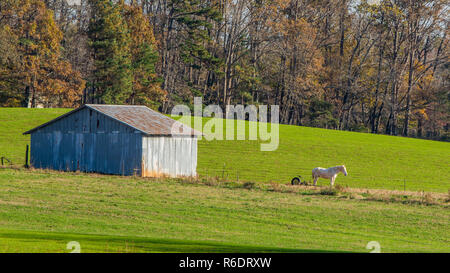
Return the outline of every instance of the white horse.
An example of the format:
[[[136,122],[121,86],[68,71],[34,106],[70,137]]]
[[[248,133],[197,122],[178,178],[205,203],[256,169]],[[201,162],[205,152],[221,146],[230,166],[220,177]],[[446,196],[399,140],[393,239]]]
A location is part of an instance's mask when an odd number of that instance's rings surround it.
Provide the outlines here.
[[[346,177],[347,175],[347,171],[345,166],[343,165],[339,165],[341,166],[332,167],[327,169],[319,167],[313,169],[312,172],[312,177],[314,180],[314,186],[316,186],[317,181],[319,177],[322,178],[330,179],[330,183],[332,187],[339,172],[342,172]]]

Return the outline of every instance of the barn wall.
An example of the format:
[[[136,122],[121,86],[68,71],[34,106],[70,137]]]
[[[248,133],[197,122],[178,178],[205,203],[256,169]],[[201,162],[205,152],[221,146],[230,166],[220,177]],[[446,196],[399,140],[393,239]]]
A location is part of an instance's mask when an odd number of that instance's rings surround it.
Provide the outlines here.
[[[36,132],[43,133],[51,133],[58,131],[65,133],[130,133],[128,134],[137,133],[141,133],[134,129],[105,115],[94,110],[90,109],[86,107],[46,126],[37,130]]]
[[[67,133],[56,132],[52,133],[32,133],[31,140],[30,165],[36,168],[45,168],[66,171],[98,172],[108,174],[132,175],[134,174],[141,175],[142,138],[140,134],[100,133],[96,134],[90,133]]]
[[[141,174],[142,142],[142,137],[141,133],[110,118],[98,112],[85,108],[36,131],[31,134],[30,165],[36,168],[46,168],[58,170],[92,172],[127,175]]]
[[[143,157],[142,172],[143,176],[153,177],[168,176],[174,177],[181,176],[196,176],[197,158],[197,138],[187,137],[171,137],[149,136],[144,136],[142,140],[142,153]]]

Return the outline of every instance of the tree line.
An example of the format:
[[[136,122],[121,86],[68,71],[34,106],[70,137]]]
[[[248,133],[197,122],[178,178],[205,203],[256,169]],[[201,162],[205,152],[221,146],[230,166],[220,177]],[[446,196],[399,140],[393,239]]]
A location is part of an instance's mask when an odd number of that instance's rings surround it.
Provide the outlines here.
[[[366,132],[449,140],[450,101],[448,35],[449,2],[442,0],[225,0],[1,0],[0,5],[0,105],[31,107],[74,107],[83,103],[140,104],[168,113],[175,104],[193,105],[193,97],[200,96],[205,104],[255,104],[280,105],[280,123]]]

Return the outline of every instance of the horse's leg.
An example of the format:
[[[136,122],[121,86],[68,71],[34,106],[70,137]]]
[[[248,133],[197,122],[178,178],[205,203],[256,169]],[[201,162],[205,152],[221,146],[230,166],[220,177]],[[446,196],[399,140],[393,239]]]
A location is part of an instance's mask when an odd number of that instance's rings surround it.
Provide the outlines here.
[[[332,188],[334,185],[334,184],[336,176],[332,176],[330,180],[331,186]]]
[[[314,178],[314,180],[313,185],[316,186],[318,178],[318,176],[316,176],[312,178]]]
[[[315,169],[313,169],[312,174],[312,178],[314,182],[313,183],[314,186],[316,186],[316,182],[317,180],[315,172]]]

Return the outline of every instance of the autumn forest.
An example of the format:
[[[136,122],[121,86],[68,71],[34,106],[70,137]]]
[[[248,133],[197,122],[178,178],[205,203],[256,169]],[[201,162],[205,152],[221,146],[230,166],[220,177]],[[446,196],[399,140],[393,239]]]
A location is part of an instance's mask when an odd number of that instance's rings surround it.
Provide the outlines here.
[[[163,113],[169,113],[174,105],[181,104],[192,106],[194,97],[202,97],[204,104],[280,105],[280,123],[345,130],[415,137],[450,141],[449,30],[449,3],[444,0],[190,0],[0,0],[0,107],[76,107],[85,103],[126,104],[146,105]]]

